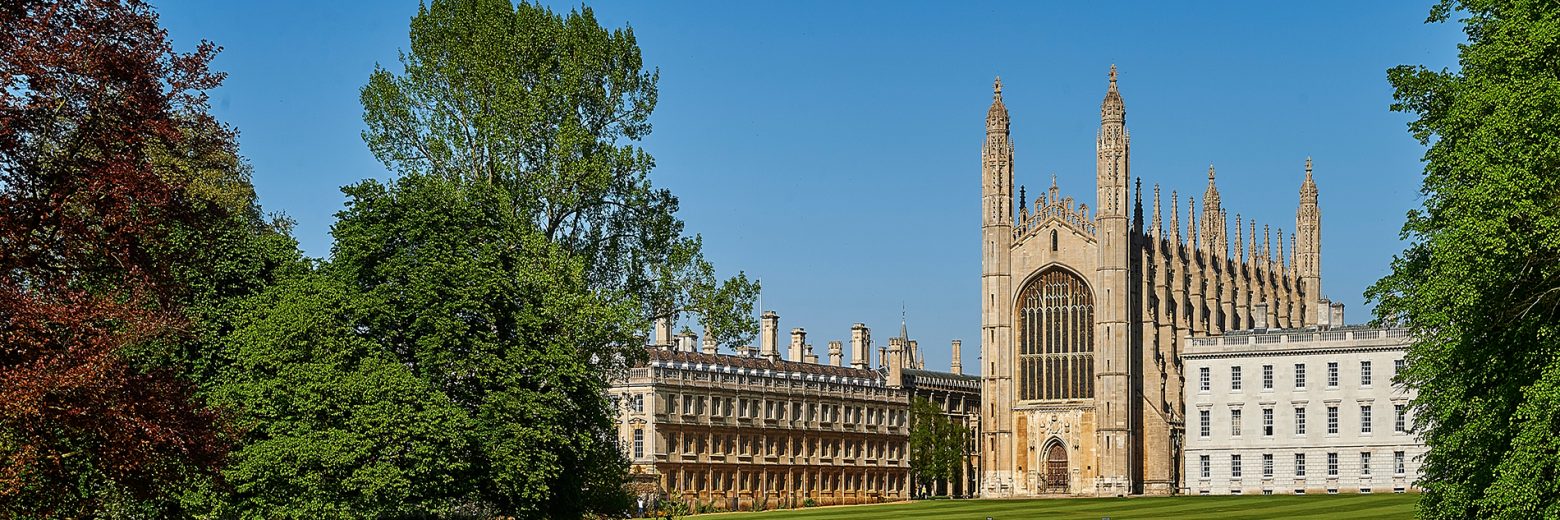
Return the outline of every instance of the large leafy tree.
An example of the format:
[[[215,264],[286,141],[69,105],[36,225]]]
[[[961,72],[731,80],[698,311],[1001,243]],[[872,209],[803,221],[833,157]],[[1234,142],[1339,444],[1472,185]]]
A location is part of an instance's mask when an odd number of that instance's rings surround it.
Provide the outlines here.
[[[262,219],[232,130],[209,116],[204,91],[218,86],[223,76],[206,68],[218,48],[204,41],[188,54],[174,52],[153,11],[142,1],[18,1],[0,5],[0,516],[179,516],[178,493],[207,484],[229,446],[225,416],[201,403],[200,390],[223,355],[211,345],[226,330],[224,308],[268,283],[276,273],[301,266],[295,245],[283,230]]]
[[[657,102],[657,72],[645,70],[633,30],[601,28],[588,7],[563,17],[541,6],[502,0],[437,1],[420,7],[410,26],[411,49],[401,55],[402,73],[377,68],[361,92],[367,129],[362,135],[375,155],[392,170],[479,182],[510,195],[517,216],[583,264],[589,288],[631,297],[648,318],[675,318],[685,313],[695,315],[708,333],[724,344],[737,344],[755,333],[750,304],[758,288],[741,275],[721,282],[700,253],[700,238],[684,235],[675,195],[650,183],[651,156],[634,143],[650,133],[649,117]]]
[[[398,176],[389,182],[366,181],[347,187],[348,205],[338,216],[332,258],[318,270],[274,287],[244,304],[225,349],[231,358],[215,396],[234,410],[246,433],[224,476],[233,491],[212,508],[217,514],[256,517],[447,515],[569,518],[626,511],[626,460],[619,450],[606,386],[641,354],[650,319],[693,314],[724,343],[752,335],[751,302],[757,287],[741,276],[720,282],[700,253],[699,239],[684,235],[675,196],[650,184],[651,157],[632,143],[649,133],[648,117],[655,101],[655,73],[645,72],[631,31],[603,29],[586,9],[563,17],[542,7],[499,0],[439,1],[418,8],[401,74],[378,68],[362,91],[368,147]]]
[[[205,68],[216,48],[205,43],[189,54],[174,53],[149,8],[140,2],[51,2],[20,0],[0,6],[0,509],[9,514],[92,516],[120,498],[147,500],[168,494],[170,486],[190,473],[214,469],[224,452],[218,415],[193,399],[194,387],[172,366],[138,362],[132,351],[187,340],[178,269],[165,262],[178,229],[198,229],[215,214],[189,198],[182,184],[156,172],[149,149],[185,149],[180,117],[206,118],[204,91],[221,80]]]
[[[1395,90],[1393,109],[1417,116],[1409,126],[1414,136],[1427,146],[1422,188],[1423,208],[1410,212],[1402,233],[1411,244],[1393,263],[1393,272],[1368,290],[1381,320],[1406,324],[1417,336],[1399,382],[1419,392],[1414,405],[1417,429],[1429,447],[1421,471],[1421,515],[1427,518],[1551,518],[1560,516],[1560,308],[1560,5],[1547,1],[1447,0],[1435,5],[1428,22],[1445,22],[1458,15],[1469,40],[1459,47],[1459,71],[1437,71],[1403,65],[1388,72]]]

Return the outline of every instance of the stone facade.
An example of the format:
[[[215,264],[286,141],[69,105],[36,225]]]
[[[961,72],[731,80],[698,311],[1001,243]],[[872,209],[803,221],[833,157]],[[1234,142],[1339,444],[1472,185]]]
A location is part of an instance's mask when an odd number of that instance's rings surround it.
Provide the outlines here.
[[[1233,244],[1211,166],[1201,209],[1189,196],[1183,229],[1178,195],[1172,192],[1168,217],[1162,216],[1159,187],[1152,188],[1152,207],[1145,211],[1140,179],[1131,176],[1130,143],[1124,104],[1112,66],[1098,130],[1094,207],[1061,193],[1053,176],[1050,189],[1030,205],[1022,188],[1014,194],[1014,150],[1000,80],[995,84],[982,153],[982,327],[981,331],[983,496],[1172,494],[1182,488],[1180,447],[1185,425],[1181,352],[1189,339],[1264,326],[1302,328],[1327,323],[1331,306],[1320,294],[1320,215],[1310,161],[1306,161],[1290,254],[1286,258],[1283,232],[1263,226],[1260,239],[1253,221],[1248,234],[1238,213],[1234,218]]]
[[[902,324],[900,337],[890,339],[877,367],[870,365],[871,330],[860,322],[851,328],[852,364],[843,367],[844,342],[830,341],[827,363],[821,363],[802,328],[792,329],[786,359],[780,359],[779,315],[769,310],[761,316],[760,348],[740,347],[735,355],[720,354],[708,340],[696,351],[697,338],[689,332],[672,338],[669,323],[658,323],[645,363],[632,369],[609,390],[619,409],[618,434],[638,491],[648,499],[663,498],[727,510],[884,502],[910,499],[909,402],[913,394],[942,405],[947,414],[977,430],[980,393],[977,377],[922,369],[918,343],[909,339]],[[980,470],[973,437],[965,479],[942,485],[947,492],[969,493]]]
[[[1272,494],[1405,492],[1413,489],[1425,447],[1413,432],[1410,402],[1415,394],[1393,384],[1411,339],[1406,330],[1363,327],[1344,327],[1325,330],[1264,330],[1206,338],[1190,338],[1183,356],[1189,381],[1184,403],[1189,416],[1183,492],[1195,494]]]

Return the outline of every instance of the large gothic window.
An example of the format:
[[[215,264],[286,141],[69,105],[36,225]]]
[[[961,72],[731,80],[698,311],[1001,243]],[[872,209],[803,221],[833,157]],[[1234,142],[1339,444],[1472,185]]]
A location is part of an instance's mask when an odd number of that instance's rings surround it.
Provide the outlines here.
[[[1093,294],[1081,278],[1065,270],[1053,268],[1032,279],[1021,291],[1017,304],[1019,389],[1021,400],[1053,400],[1090,398],[1093,394],[1094,358]]]

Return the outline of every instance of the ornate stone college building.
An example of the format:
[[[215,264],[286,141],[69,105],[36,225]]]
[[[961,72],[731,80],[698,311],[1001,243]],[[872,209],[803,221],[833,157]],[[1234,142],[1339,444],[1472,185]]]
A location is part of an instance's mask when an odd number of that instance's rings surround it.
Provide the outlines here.
[[[1014,151],[999,79],[987,117],[982,160],[982,445],[983,496],[1170,494],[1186,487],[1181,471],[1184,423],[1182,351],[1191,339],[1253,328],[1258,321],[1276,328],[1312,327],[1328,315],[1329,304],[1320,294],[1320,216],[1308,158],[1288,257],[1285,253],[1283,232],[1272,242],[1270,228],[1250,222],[1249,234],[1236,214],[1232,245],[1227,211],[1222,207],[1211,166],[1201,209],[1188,197],[1183,230],[1178,196],[1171,192],[1168,216],[1162,215],[1159,187],[1153,187],[1151,206],[1145,210],[1140,179],[1132,177],[1125,109],[1112,66],[1097,138],[1096,197],[1090,207],[1060,193],[1056,182],[1030,206],[1023,191],[1014,194]]]
[[[979,379],[959,373],[958,341],[954,342],[953,372],[926,371],[916,343],[902,330],[880,353],[878,366],[871,365],[872,331],[860,322],[851,327],[851,360],[845,365],[842,341],[830,341],[826,361],[816,355],[804,329],[792,329],[786,357],[781,356],[778,315],[770,310],[761,316],[760,348],[743,347],[734,354],[722,354],[707,339],[700,349],[691,331],[672,338],[670,322],[659,323],[645,363],[630,369],[626,378],[614,382],[609,394],[618,402],[618,437],[630,464],[637,494],[651,500],[659,498],[725,510],[869,503],[910,499],[909,406],[912,395],[940,404],[949,417],[978,431]],[[962,478],[931,486],[944,493],[971,494],[980,473],[973,440]]]

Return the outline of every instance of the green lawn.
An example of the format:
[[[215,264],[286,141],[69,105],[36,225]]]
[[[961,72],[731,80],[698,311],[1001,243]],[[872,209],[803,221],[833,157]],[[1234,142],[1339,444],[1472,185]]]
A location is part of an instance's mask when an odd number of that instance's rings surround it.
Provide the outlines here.
[[[1101,499],[981,500],[945,500],[873,505],[810,508],[802,510],[712,514],[692,517],[705,520],[851,520],[966,519],[983,520],[987,517],[997,520],[1030,519],[1187,519],[1338,519],[1353,520],[1413,518],[1417,494],[1334,495],[1210,496],[1150,497]]]

